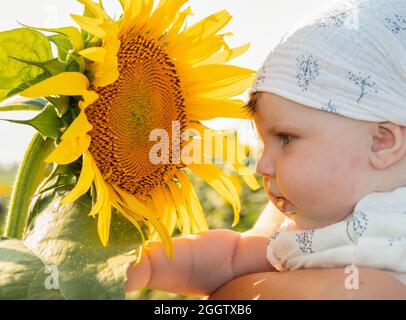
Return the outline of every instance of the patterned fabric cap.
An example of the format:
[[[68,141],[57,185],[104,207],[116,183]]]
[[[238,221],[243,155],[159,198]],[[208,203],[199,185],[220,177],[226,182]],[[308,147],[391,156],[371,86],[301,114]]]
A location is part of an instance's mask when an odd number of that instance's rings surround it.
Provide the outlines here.
[[[270,92],[304,105],[354,119],[375,122],[389,121],[401,125],[406,125],[406,0],[348,0],[342,1],[302,22],[284,37],[278,46],[272,51],[259,71],[251,92]]]

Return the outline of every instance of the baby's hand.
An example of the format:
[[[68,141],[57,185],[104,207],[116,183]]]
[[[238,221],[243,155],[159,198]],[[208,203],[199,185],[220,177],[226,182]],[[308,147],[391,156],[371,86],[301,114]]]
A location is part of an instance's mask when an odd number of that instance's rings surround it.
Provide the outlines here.
[[[144,249],[141,260],[138,264],[134,263],[128,268],[127,275],[127,280],[124,287],[125,292],[129,292],[141,289],[147,286],[150,280],[151,276],[151,263],[149,257],[147,253],[148,249]]]
[[[150,242],[146,248],[139,265],[130,267],[127,274],[128,278],[125,288],[127,292],[146,287],[152,289],[171,292],[184,295],[207,296],[234,278],[247,274],[262,272],[275,271],[269,262],[265,254],[268,242],[268,236],[242,235],[234,231],[222,229],[208,231],[193,235],[178,237],[172,240],[176,255],[176,259],[168,259],[162,242]]]

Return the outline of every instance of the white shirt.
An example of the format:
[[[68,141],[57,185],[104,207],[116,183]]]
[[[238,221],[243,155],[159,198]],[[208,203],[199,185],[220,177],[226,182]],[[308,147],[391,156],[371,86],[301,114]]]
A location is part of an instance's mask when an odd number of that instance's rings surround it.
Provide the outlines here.
[[[353,265],[360,267],[368,267],[386,270],[406,284],[406,186],[390,192],[371,193],[359,201],[355,207],[353,213],[340,222],[319,229],[299,231],[284,231],[283,228],[271,235],[268,244],[267,257],[274,267],[280,271],[307,268],[328,268],[345,267]]]

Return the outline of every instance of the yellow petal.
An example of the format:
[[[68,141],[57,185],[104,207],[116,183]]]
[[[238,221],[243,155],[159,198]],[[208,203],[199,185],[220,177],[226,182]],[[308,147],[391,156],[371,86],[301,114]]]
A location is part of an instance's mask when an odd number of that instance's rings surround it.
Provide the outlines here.
[[[163,221],[165,225],[170,233],[170,235],[172,235],[176,225],[177,215],[176,207],[174,203],[172,198],[169,193],[170,192],[165,189],[163,191],[164,198],[166,199],[168,206],[168,210],[167,215]]]
[[[235,97],[240,95],[244,93],[251,87],[254,80],[254,76],[248,76],[245,78],[243,78],[237,81],[232,84],[230,84],[223,86],[218,86],[216,89],[211,86],[202,85],[200,88],[196,85],[192,87],[189,91],[190,95],[195,95],[199,94],[202,96],[214,99],[227,99]]]
[[[118,59],[117,55],[121,44],[120,40],[114,39],[116,40],[110,40],[105,47],[106,51],[106,55],[105,62],[101,64],[95,63],[91,70],[92,70],[94,76],[93,85],[97,87],[103,87],[115,82],[119,78],[118,63]]]
[[[222,144],[220,150],[215,148],[209,148],[205,147],[204,152],[211,158],[218,156],[223,160],[233,166],[243,178],[247,185],[253,190],[258,190],[260,187],[254,175],[250,169],[242,163],[243,159],[245,158],[244,154],[245,144],[241,144],[236,138],[230,141],[227,135],[222,135],[222,133],[211,129],[205,126],[200,123],[194,122],[189,122],[188,128],[192,129],[197,130],[203,141],[203,146],[205,143],[205,132],[210,132],[210,136],[214,137],[217,140],[224,139]],[[229,150],[230,147],[233,150]]]
[[[204,40],[209,36],[216,33],[222,29],[228,24],[232,17],[225,9],[221,11],[216,13],[208,17],[186,29],[182,34],[183,37],[186,38],[194,44]]]
[[[111,221],[111,207],[108,202],[105,202],[103,206],[101,208],[98,215],[98,231],[100,239],[103,245],[103,246],[107,246],[109,238],[109,234]]]
[[[155,228],[159,234],[161,238],[164,243],[166,252],[169,257],[174,257],[174,251],[173,244],[171,240],[170,236],[166,228],[162,224],[161,222],[157,220],[154,214],[146,207],[133,195],[125,191],[114,185],[113,184],[113,188],[124,202],[123,206],[127,207],[129,211],[136,213],[144,218],[154,225]]]
[[[191,96],[189,99],[189,104],[188,113],[191,120],[197,120],[202,121],[209,120],[220,117],[225,118],[230,118],[251,119],[250,115],[245,111],[244,106],[244,102],[240,100],[218,100],[205,97]]]
[[[63,165],[69,164],[77,160],[84,152],[88,150],[91,140],[90,136],[86,135],[74,139],[62,140],[60,144],[56,148],[47,158],[45,161],[48,163],[57,163]]]
[[[235,174],[231,174],[229,178],[230,178],[230,180],[234,185],[236,189],[237,190],[239,195],[241,195],[242,186],[237,175]]]
[[[188,7],[183,11],[178,13],[175,19],[171,28],[166,35],[166,37],[169,41],[179,33],[186,20],[187,17],[193,14],[190,7]]]
[[[205,65],[193,68],[192,71],[194,76],[185,80],[185,86],[201,86],[203,83],[205,88],[216,88],[231,85],[243,79],[255,77],[255,71],[253,70],[231,65],[223,65],[220,64],[216,65]]]
[[[122,215],[130,221],[131,221],[138,231],[141,236],[142,240],[141,247],[140,245],[136,251],[138,250],[138,254],[137,259],[135,263],[137,264],[141,262],[142,255],[142,251],[145,250],[146,246],[148,245],[149,241],[154,240],[150,238],[146,239],[145,239],[144,235],[144,231],[141,228],[141,227],[136,221],[133,217],[133,213],[128,210],[129,209],[121,208],[116,208]]]
[[[145,249],[144,245],[142,245],[137,248],[136,249],[135,254],[137,257],[136,262],[135,260],[134,266],[137,266],[141,261],[143,254],[143,252]]]
[[[82,95],[83,91],[87,89],[89,85],[89,82],[86,76],[81,73],[75,72],[63,72],[47,79],[39,83],[34,85],[20,93],[22,96],[31,98],[40,97],[45,97],[53,95],[64,95],[71,96]]]
[[[185,193],[187,197],[188,208],[193,221],[192,230],[193,233],[203,232],[208,230],[207,222],[199,199],[194,189],[192,184],[187,177],[183,172],[179,170],[176,175],[180,181],[182,188],[185,188]]]
[[[125,6],[127,2],[130,2],[127,0],[119,0],[121,6],[124,11],[125,7]]]
[[[237,148],[238,143],[235,131],[228,132],[218,131],[211,129],[197,122],[189,122],[188,128],[198,131],[204,146],[204,154],[210,158],[219,158],[224,161],[231,164],[238,162],[238,153],[241,150]],[[242,157],[239,158],[243,159]]]
[[[189,0],[160,0],[160,2],[148,21],[149,28],[152,28],[151,37],[161,36],[169,27],[174,20],[181,7]]]
[[[135,218],[135,214],[129,210],[125,208],[120,205],[114,207],[127,219],[135,226],[142,238],[142,243],[146,244],[145,243],[149,240],[147,239],[146,239],[144,235],[145,231],[143,230],[142,229],[140,223],[137,221],[141,221]]]
[[[130,211],[125,209],[121,207],[117,208],[116,208],[119,212],[135,226],[142,238],[142,242],[144,243],[147,241],[144,236],[144,232],[141,227],[139,223],[137,221],[133,216],[133,215]]]
[[[90,47],[92,48],[88,48],[81,51],[78,53],[87,59],[98,63],[104,63],[104,62],[106,58],[106,49],[102,47]]]
[[[168,51],[170,55],[174,57],[179,61],[184,61],[191,65],[196,66],[198,63],[203,61],[210,57],[214,54],[218,52],[223,48],[224,44],[223,36],[219,35],[213,35],[208,39],[196,44],[192,46],[186,41],[181,45],[168,46]]]
[[[183,189],[179,188],[176,184],[170,181],[165,184],[169,187],[170,193],[172,196],[177,209],[178,214],[178,218],[180,230],[182,233],[182,235],[186,235],[191,234],[190,217],[189,219],[186,203],[183,194]]]
[[[93,85],[96,87],[104,87],[109,85],[115,82],[119,77],[119,72],[117,68],[117,63],[112,63],[109,65],[105,64],[104,66],[103,64],[103,69],[99,69],[101,70],[94,73],[95,77],[93,81]]]
[[[111,20],[109,16],[108,16],[100,5],[97,4],[90,0],[77,0],[80,2],[84,4],[96,18],[107,20]]]
[[[239,213],[241,209],[241,205],[239,197],[238,192],[233,184],[227,176],[225,176],[217,166],[210,164],[195,165],[193,164],[188,167],[198,176],[204,180],[229,202],[232,206],[234,211],[234,218],[233,227],[237,224],[239,220]]]
[[[142,238],[142,243],[144,243],[147,241],[144,236],[144,232],[141,229],[140,225],[137,220],[136,216],[121,205],[121,200],[119,196],[112,186],[108,184],[105,186],[107,186],[109,193],[109,197],[111,205],[115,208],[127,219],[136,227],[140,234]]]
[[[119,38],[119,22],[105,21],[99,26],[104,30],[105,34],[105,37],[103,37],[103,46],[106,46],[106,42],[107,43],[111,41],[116,40]]]
[[[93,161],[94,180],[95,184],[96,192],[97,196],[96,201],[89,215],[94,216],[98,215],[98,231],[100,239],[103,245],[106,246],[108,242],[109,236],[110,227],[111,219],[111,207],[109,199],[109,192],[106,184],[95,162]]]
[[[85,152],[83,156],[83,163],[81,173],[79,178],[74,188],[70,191],[68,195],[61,200],[62,204],[72,203],[78,199],[89,190],[93,182],[94,178],[94,166],[92,157],[89,152]]]
[[[255,191],[260,189],[260,186],[257,180],[254,175],[255,174],[243,174],[241,175],[246,184],[253,190]]]
[[[146,197],[146,198],[142,203],[150,210],[154,213],[157,219],[157,220],[162,222],[161,216],[162,212],[161,208],[157,208],[154,202],[151,197],[151,195],[150,195]],[[153,234],[154,232],[154,227],[151,223],[147,225],[148,229],[148,234]],[[162,206],[164,206],[163,204]]]
[[[106,35],[105,31],[99,26],[103,23],[103,19],[96,19],[78,15],[72,14],[71,15],[71,16],[75,21],[83,30],[88,32],[97,37],[103,39]]]
[[[105,205],[109,203],[109,193],[105,182],[95,162],[93,162],[94,179],[96,190],[96,202],[93,206],[91,211],[89,215],[94,216],[96,216],[101,210]]]
[[[170,235],[172,235],[176,225],[176,210],[174,206],[171,198],[166,196],[162,188],[159,188],[152,193],[153,200],[156,205],[161,212],[160,214],[162,223],[164,224],[168,231]]]
[[[94,103],[99,97],[99,96],[96,92],[89,90],[85,90],[87,91],[83,91],[82,95],[83,97],[83,101],[81,101],[80,100],[79,105],[83,112],[89,105],[90,105]]]
[[[189,88],[188,92],[190,96],[198,96],[216,99],[228,99],[242,94],[251,87],[255,77],[255,72],[252,70],[230,65],[204,65],[197,67],[188,69],[184,67],[181,71],[184,80],[185,86]]]
[[[63,135],[62,134],[61,140],[73,140],[79,137],[86,135],[86,133],[92,130],[93,126],[88,122],[85,111],[83,109],[80,113],[74,120]]]
[[[219,64],[227,62],[232,60],[237,57],[242,55],[246,52],[247,52],[250,47],[249,43],[242,46],[236,48],[230,49],[225,49],[225,50],[202,61],[201,64]]]
[[[144,24],[149,18],[153,7],[154,1],[152,0],[142,0],[138,1],[128,0],[124,0],[124,7],[123,5],[124,12],[122,22],[120,26],[120,37],[123,35],[128,33],[131,29],[135,29],[141,31]]]
[[[123,15],[120,26],[120,36],[121,36],[128,33],[130,28],[133,26],[134,17],[138,16],[139,11],[140,7],[138,1],[124,0],[120,0],[123,10]]]

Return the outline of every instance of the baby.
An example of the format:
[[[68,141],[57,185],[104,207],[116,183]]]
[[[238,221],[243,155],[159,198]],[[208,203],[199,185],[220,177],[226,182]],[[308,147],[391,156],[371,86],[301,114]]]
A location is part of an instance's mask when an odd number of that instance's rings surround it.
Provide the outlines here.
[[[244,274],[305,268],[332,268],[352,265],[386,270],[406,284],[406,263],[406,11],[406,0],[358,0],[341,2],[299,25],[272,51],[260,70],[251,92],[251,99],[247,106],[252,115],[264,146],[263,154],[257,165],[257,173],[264,177],[264,185],[270,199],[290,221],[270,237],[244,234],[226,230],[214,230],[199,234],[174,239],[176,260],[168,260],[161,242],[151,242],[144,252],[140,263],[129,268],[126,292],[146,287],[188,295],[209,295],[231,280]]]

